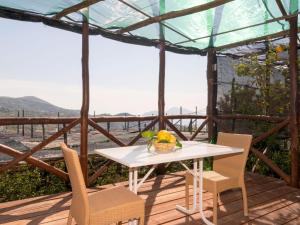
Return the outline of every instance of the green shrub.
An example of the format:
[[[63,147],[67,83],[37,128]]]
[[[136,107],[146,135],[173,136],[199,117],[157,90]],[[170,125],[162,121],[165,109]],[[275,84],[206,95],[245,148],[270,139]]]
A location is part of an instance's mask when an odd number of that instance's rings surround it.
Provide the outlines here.
[[[0,202],[22,199],[32,197],[57,193],[71,190],[70,189],[70,186],[64,181],[56,176],[42,170],[26,165],[21,165],[15,170],[11,170],[4,173],[0,174]],[[55,166],[62,169],[64,168],[64,163],[55,163]]]

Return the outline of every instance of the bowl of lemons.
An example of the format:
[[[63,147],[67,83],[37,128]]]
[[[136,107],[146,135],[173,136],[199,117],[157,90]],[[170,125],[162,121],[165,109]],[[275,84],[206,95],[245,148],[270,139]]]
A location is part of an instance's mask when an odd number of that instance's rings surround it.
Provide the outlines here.
[[[182,145],[172,133],[166,130],[161,130],[157,132],[151,131],[146,131],[142,133],[142,136],[148,139],[148,148],[149,152],[152,146],[153,146],[156,153],[168,153],[173,151],[177,148],[181,148],[183,146]]]

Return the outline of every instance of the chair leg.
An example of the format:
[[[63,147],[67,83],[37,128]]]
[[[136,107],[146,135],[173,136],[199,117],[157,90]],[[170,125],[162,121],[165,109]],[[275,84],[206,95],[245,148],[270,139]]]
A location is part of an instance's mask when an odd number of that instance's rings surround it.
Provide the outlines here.
[[[73,219],[70,211],[69,213],[67,223],[67,225],[72,225],[72,221]]]
[[[213,194],[213,223],[216,225],[217,225],[217,219],[218,221],[217,215],[218,217],[217,213],[218,215],[217,211],[218,213],[218,194],[219,193],[215,192]]]
[[[221,193],[218,193],[217,195],[218,199],[218,203],[220,206],[221,202],[221,196],[220,198]]]
[[[185,205],[186,209],[189,209],[189,185],[187,181],[186,180],[185,187]]]
[[[145,221],[145,217],[144,214],[140,217],[139,221],[139,225],[144,225]]]
[[[245,185],[245,183],[243,183],[241,188],[242,188],[243,204],[244,212],[244,216],[248,216],[248,204],[247,193]]]

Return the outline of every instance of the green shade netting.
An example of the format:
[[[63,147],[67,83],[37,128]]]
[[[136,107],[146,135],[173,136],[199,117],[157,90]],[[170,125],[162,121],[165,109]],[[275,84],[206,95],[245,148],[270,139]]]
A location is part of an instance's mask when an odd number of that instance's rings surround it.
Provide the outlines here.
[[[210,47],[219,47],[226,46],[231,44],[275,34],[289,30],[289,23],[283,18],[277,21],[269,21],[283,16],[275,0],[236,0],[211,9],[197,13],[163,21],[159,24],[155,23],[130,32],[123,35],[145,38],[151,40],[159,40],[162,34],[166,42],[178,47],[192,48],[201,50]],[[101,29],[109,32],[113,32],[149,18],[173,11],[181,10],[211,2],[211,0],[191,0],[187,1],[183,0],[105,0],[97,3],[89,7],[89,12],[87,16],[91,27]],[[81,2],[78,0],[52,0],[48,1],[42,0],[0,0],[0,7],[15,10],[20,10],[35,15],[41,15],[49,18],[63,10]],[[300,7],[300,1],[296,0],[281,0],[287,14],[297,14]],[[79,24],[83,21],[81,12],[74,12],[61,19],[69,24]],[[298,20],[298,27],[300,27],[300,20]]]

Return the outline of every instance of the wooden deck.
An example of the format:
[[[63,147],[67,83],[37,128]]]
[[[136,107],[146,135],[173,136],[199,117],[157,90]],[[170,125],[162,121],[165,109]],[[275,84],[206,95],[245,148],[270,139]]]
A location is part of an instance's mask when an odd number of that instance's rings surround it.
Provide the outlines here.
[[[243,216],[242,207],[241,194],[239,190],[229,191],[221,195],[221,203],[219,215],[219,224],[258,224],[262,225],[273,224],[284,224],[293,225],[300,224],[300,189],[296,189],[286,186],[283,181],[269,177],[265,177],[254,174],[247,174],[247,184],[249,205],[250,209],[248,218]],[[181,172],[176,174],[168,175],[147,181],[140,189],[139,193],[146,201],[146,224],[153,225],[162,224],[166,225],[203,224],[198,213],[188,216],[176,210],[175,205],[184,203],[184,179]],[[70,201],[70,193],[39,197],[0,204],[0,224],[11,225],[19,225],[26,224],[33,225],[37,224],[56,225],[66,224],[66,220]],[[210,218],[212,214],[211,210],[212,202],[210,193],[204,193],[204,204],[206,217]],[[98,189],[108,188],[113,185],[107,185]],[[124,182],[116,185],[126,185]],[[93,189],[88,191],[92,192],[98,190]]]

